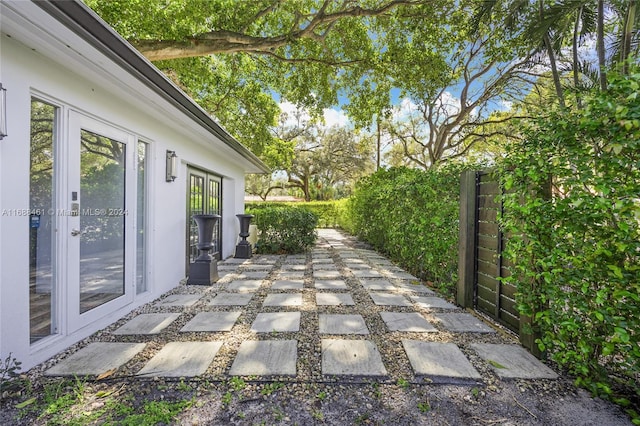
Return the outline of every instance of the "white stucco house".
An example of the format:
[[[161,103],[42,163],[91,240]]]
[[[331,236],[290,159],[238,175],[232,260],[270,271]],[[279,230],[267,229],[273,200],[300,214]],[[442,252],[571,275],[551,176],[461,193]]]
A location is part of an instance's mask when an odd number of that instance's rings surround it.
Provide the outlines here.
[[[220,224],[215,233],[215,249],[222,259],[233,255],[239,228],[235,215],[244,211],[244,174],[269,172],[266,166],[94,13],[80,1],[1,1],[0,6],[0,138],[0,356],[4,359],[11,354],[28,369],[178,285],[188,275],[189,261],[195,252],[192,213],[220,213]]]

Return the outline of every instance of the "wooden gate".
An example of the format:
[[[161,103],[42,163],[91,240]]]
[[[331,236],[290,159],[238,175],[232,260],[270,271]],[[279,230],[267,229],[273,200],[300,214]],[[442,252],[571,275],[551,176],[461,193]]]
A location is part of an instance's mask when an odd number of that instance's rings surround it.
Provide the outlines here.
[[[491,172],[468,171],[463,174],[461,182],[461,201],[458,303],[465,307],[472,307],[490,316],[498,322],[516,333],[520,333],[520,316],[516,309],[515,295],[516,289],[513,285],[502,282],[501,278],[508,276],[509,272],[502,254],[506,241],[498,222],[498,217],[502,210],[501,188],[497,179]]]

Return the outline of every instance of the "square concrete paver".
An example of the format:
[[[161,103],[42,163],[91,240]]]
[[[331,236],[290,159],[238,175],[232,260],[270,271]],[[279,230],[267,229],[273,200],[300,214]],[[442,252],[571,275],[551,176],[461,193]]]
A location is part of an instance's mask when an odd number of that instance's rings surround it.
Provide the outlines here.
[[[371,266],[365,263],[345,263],[345,267],[348,269],[352,271],[357,270],[367,270],[371,269]],[[373,278],[377,278],[379,277],[375,277]]]
[[[391,278],[404,280],[419,281],[418,278],[407,272],[403,271],[389,271],[386,275]]]
[[[316,271],[338,271],[338,266],[332,263],[323,263],[319,264],[314,264],[312,268]]]
[[[233,264],[237,265],[239,264],[250,263],[250,260],[248,259],[238,258],[232,257],[234,258],[229,258],[223,261],[222,264]]]
[[[251,270],[258,271],[267,271],[271,270],[274,266],[273,264],[256,264],[250,263],[252,264],[245,264],[242,266],[243,270],[247,270],[247,271]]]
[[[278,273],[278,279],[284,280],[288,280],[303,279],[304,277],[304,272],[302,271],[283,271]]]
[[[243,271],[238,275],[238,279],[245,280],[262,280],[266,278],[269,273],[269,271],[245,271],[247,270]]]
[[[182,327],[181,332],[209,332],[230,331],[241,314],[243,312],[200,312],[193,317],[189,322]]]
[[[410,297],[414,303],[422,308],[429,309],[433,308],[442,309],[457,309],[457,306],[454,305],[439,297],[412,296]]]
[[[218,293],[212,300],[210,303],[211,306],[247,306],[254,295],[253,293]]]
[[[222,346],[223,342],[168,342],[138,373],[139,376],[169,377],[193,377],[205,373],[207,369]]]
[[[355,305],[351,294],[345,293],[316,293],[316,304],[320,306],[328,306],[351,305]]]
[[[403,296],[399,294],[380,292],[369,292],[370,296],[376,305],[385,306],[411,306],[411,303]]]
[[[442,325],[446,330],[456,332],[492,333],[495,333],[495,330],[487,325],[479,319],[472,315],[467,313],[439,313],[433,315]]]
[[[188,307],[193,305],[203,296],[200,294],[175,294],[167,297],[156,304],[158,306],[181,306]]]
[[[358,315],[325,314],[324,314],[319,314],[319,332],[323,334],[369,334],[369,331],[362,316]]]
[[[383,376],[387,375],[387,371],[383,363],[379,352],[376,345],[372,341],[358,340],[322,339],[322,375],[329,375],[370,376]]]
[[[360,282],[365,289],[369,291],[393,291],[397,289],[390,281],[382,279],[361,279]]]
[[[52,376],[65,375],[75,375],[80,376],[93,375],[97,376],[108,371],[119,367],[129,361],[145,347],[145,343],[124,343],[94,342],[83,348],[61,361],[45,372],[45,375]]]
[[[295,294],[268,294],[263,302],[263,306],[302,306],[302,294],[297,293]]]
[[[340,279],[341,275],[339,271],[325,270],[321,270],[317,271],[314,271],[313,274],[314,278],[319,279],[326,279],[330,280],[335,279]]]
[[[147,334],[157,334],[159,333],[173,322],[180,316],[180,313],[154,313],[150,314],[141,314],[135,317],[113,332],[113,334],[120,335]]]
[[[402,340],[402,344],[413,369],[416,375],[423,375],[441,382],[447,379],[458,379],[477,380],[481,379],[480,373],[476,370],[458,347],[452,343],[447,343],[427,342],[412,340]]]
[[[484,344],[479,343],[469,345],[488,363],[489,363],[497,375],[502,378],[543,379],[555,379],[558,377],[556,373],[536,358],[524,348],[516,345],[496,344]]]
[[[233,376],[245,376],[292,375],[296,375],[297,351],[297,340],[263,340],[261,341],[246,341],[242,342],[237,355],[230,369],[229,374]]]
[[[356,264],[365,265],[366,267],[370,267],[363,259],[356,257],[345,257],[342,259],[345,264]]]
[[[417,282],[404,281],[400,281],[397,285],[396,283],[397,288],[406,292],[410,292],[419,294],[425,296],[437,296],[437,294],[432,290],[425,286],[420,284],[416,284]]]
[[[360,278],[383,278],[382,274],[376,270],[372,269],[355,269],[351,271],[355,277]]]
[[[285,264],[281,265],[281,270],[284,271],[305,271],[306,269],[306,265],[304,264]]]
[[[416,312],[411,313],[381,312],[379,312],[389,331],[414,332],[437,332],[437,329],[420,314]]]
[[[251,326],[251,331],[258,333],[283,332],[298,332],[300,327],[301,312],[277,312],[275,313],[259,313]]]
[[[277,280],[272,284],[271,289],[276,290],[299,290],[303,289],[304,285],[304,280]]]
[[[314,286],[316,289],[339,290],[344,290],[348,289],[348,286],[344,280],[338,280],[315,280]]]
[[[235,280],[226,285],[226,289],[232,291],[249,292],[253,292],[257,291],[262,284],[263,280],[250,280],[238,279],[240,280]]]

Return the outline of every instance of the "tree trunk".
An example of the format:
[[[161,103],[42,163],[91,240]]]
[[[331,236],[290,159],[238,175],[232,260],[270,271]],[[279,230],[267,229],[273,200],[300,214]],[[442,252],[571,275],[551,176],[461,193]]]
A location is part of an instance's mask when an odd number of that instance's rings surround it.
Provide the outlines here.
[[[578,109],[582,109],[582,101],[581,97],[579,93],[579,69],[578,46],[578,42],[580,27],[584,5],[578,9],[574,27],[573,40],[572,50],[573,56],[573,71],[574,89],[577,91],[576,96],[576,101]]]
[[[596,46],[598,58],[600,90],[607,91],[607,82],[605,54],[604,41],[604,0],[598,0],[597,11],[597,37]]]
[[[630,54],[632,37],[637,5],[636,0],[629,0],[628,8],[627,8],[623,31],[623,37],[621,45],[621,61],[623,65],[623,74],[628,75],[629,73],[629,68],[628,59]]]
[[[552,74],[554,85],[558,99],[560,105],[562,109],[565,109],[565,103],[563,90],[561,84],[560,77],[558,72],[555,54],[548,32],[546,32],[543,37],[543,41],[549,58]],[[539,0],[539,15],[541,22],[543,17],[543,0]]]
[[[381,121],[379,115],[378,115],[376,120],[377,126],[377,143],[376,164],[376,171],[380,169],[381,165],[381,130],[380,125],[381,127]]]

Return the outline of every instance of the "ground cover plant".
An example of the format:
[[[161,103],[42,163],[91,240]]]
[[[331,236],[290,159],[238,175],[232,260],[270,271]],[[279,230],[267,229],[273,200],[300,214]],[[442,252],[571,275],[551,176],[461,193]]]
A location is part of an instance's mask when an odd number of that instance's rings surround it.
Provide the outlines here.
[[[583,99],[584,109],[558,110],[546,118],[537,120],[522,129],[523,140],[511,147],[501,172],[506,190],[504,223],[511,236],[507,245],[507,253],[515,266],[511,279],[519,288],[518,300],[520,313],[534,317],[534,327],[542,334],[537,344],[560,366],[576,377],[576,382],[597,395],[610,398],[627,407],[634,422],[640,425],[640,288],[640,73],[627,76],[611,76],[608,91],[595,93]]]

